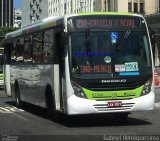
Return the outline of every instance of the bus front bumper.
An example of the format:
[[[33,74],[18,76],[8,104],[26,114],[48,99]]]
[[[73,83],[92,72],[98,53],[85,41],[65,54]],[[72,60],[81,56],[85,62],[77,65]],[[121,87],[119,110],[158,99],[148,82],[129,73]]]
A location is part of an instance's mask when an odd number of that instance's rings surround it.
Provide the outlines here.
[[[105,113],[109,113],[126,112],[140,111],[149,110],[153,110],[155,106],[154,101],[155,103],[155,96],[153,92],[150,92],[150,93],[144,96],[140,96],[142,97],[126,100],[113,100],[101,101],[91,100],[80,98],[74,95],[70,96],[67,101],[67,114],[70,115],[87,114]],[[120,102],[121,104],[121,106],[117,107],[109,107],[108,104],[110,102]]]
[[[4,81],[2,80],[0,80],[0,88],[4,88]]]

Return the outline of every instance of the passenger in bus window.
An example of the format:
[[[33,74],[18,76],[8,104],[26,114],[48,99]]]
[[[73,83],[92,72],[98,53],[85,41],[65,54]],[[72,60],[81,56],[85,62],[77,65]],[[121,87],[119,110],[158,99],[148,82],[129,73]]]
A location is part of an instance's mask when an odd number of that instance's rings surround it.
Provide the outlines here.
[[[16,61],[16,53],[15,48],[13,48],[11,54],[11,61],[14,62]]]
[[[18,38],[16,42],[16,57],[17,61],[23,61],[23,45],[22,41]]]

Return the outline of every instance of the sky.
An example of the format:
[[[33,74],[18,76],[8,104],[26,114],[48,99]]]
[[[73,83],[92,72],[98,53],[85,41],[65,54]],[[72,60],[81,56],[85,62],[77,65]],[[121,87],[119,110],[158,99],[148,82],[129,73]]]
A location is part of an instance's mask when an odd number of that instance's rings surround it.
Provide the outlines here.
[[[22,2],[22,0],[14,0],[14,6],[16,9],[21,8]]]

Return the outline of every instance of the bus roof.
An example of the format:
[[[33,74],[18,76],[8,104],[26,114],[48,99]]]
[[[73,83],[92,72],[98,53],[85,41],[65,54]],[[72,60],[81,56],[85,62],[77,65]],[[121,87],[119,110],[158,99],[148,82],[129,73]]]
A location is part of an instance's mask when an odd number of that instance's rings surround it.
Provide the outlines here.
[[[81,13],[68,15],[67,17],[78,16],[91,16],[94,15],[92,16],[97,15],[104,15],[117,16],[130,16],[143,17],[141,14],[139,14],[128,12],[87,12],[85,13]]]
[[[24,27],[16,31],[12,32],[11,32],[7,34],[6,35],[5,39],[9,39],[12,38],[25,34],[33,32],[40,30],[47,29],[45,28],[53,27],[59,25],[64,25],[64,21],[66,17],[67,18],[77,16],[87,16],[102,15],[119,16],[132,16],[143,17],[142,15],[133,13],[121,12],[90,12],[88,13],[81,13],[68,15],[62,16],[49,17],[42,20],[40,20],[34,23]]]
[[[139,14],[126,12],[93,12],[89,13],[80,13],[77,15],[105,15],[118,16],[141,16]]]
[[[41,30],[52,27],[59,25],[63,25],[64,23],[64,16],[58,16],[54,17],[49,17],[42,20],[40,20],[34,23],[24,27],[16,31],[12,32],[11,32],[7,34],[6,35],[5,39],[13,38],[24,34],[31,33],[36,31]]]

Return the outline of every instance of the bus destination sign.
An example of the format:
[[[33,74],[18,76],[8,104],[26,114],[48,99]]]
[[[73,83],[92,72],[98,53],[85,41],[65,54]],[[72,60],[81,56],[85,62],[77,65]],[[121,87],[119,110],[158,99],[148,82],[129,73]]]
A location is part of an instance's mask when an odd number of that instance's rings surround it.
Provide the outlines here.
[[[117,27],[122,28],[137,27],[141,26],[140,25],[140,21],[135,18],[112,18],[114,19],[110,18],[75,18],[73,24],[74,22],[74,27],[78,29],[87,28],[119,28]]]

